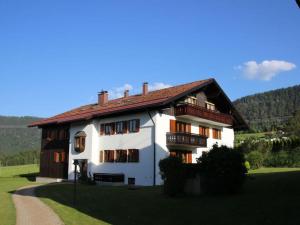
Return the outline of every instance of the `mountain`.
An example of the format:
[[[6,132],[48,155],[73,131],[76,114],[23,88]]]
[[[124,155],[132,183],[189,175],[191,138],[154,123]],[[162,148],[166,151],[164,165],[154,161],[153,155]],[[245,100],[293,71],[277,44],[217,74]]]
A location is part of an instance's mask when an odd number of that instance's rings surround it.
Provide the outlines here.
[[[41,119],[36,117],[20,117],[4,116],[0,116],[0,154],[4,154],[8,155],[13,154],[24,151],[40,150],[40,145],[41,131],[37,128],[28,128],[27,125],[34,121]]]
[[[256,131],[269,131],[269,130],[281,128],[288,119],[292,117],[296,111],[300,110],[300,85],[296,85],[291,87],[278,89],[262,93],[246,96],[236,100],[233,103],[238,110],[242,115],[252,129]]]

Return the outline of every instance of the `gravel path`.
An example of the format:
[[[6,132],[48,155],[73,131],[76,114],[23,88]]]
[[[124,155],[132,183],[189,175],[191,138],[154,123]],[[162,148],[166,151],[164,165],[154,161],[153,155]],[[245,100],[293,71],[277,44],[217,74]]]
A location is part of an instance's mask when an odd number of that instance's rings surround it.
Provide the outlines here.
[[[13,200],[15,205],[16,211],[16,225],[63,225],[63,223],[57,215],[53,211],[53,210],[46,205],[34,195],[34,190],[37,185],[33,186],[29,186],[23,187],[17,190],[13,195]]]

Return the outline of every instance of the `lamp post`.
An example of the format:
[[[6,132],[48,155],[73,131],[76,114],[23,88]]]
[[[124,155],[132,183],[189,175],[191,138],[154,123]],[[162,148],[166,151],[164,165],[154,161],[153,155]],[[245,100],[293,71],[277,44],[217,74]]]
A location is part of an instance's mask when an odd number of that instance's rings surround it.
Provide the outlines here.
[[[74,188],[73,203],[75,207],[76,205],[77,189],[77,166],[79,165],[79,161],[75,159],[73,163],[75,165],[74,176]]]

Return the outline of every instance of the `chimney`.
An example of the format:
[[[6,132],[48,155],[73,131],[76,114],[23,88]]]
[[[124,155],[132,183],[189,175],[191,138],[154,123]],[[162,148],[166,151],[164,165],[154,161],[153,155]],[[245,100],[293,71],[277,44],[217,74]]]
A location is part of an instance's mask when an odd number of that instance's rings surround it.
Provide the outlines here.
[[[107,103],[108,101],[108,92],[106,91],[102,91],[98,93],[98,104],[102,106],[103,105]]]
[[[143,95],[147,95],[148,93],[148,82],[144,82],[143,85]]]
[[[129,95],[129,90],[125,90],[124,93],[124,98],[128,97]]]

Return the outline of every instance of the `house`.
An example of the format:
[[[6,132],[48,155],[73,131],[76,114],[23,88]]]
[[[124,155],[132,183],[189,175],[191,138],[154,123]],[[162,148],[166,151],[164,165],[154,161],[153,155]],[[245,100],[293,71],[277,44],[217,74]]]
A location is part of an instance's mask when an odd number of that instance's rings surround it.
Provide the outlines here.
[[[196,163],[197,158],[201,155],[203,151],[207,151],[215,144],[233,147],[234,139],[234,129],[244,129],[248,126],[234,107],[229,99],[214,79],[207,79],[154,91],[148,91],[148,84],[144,82],[141,94],[129,95],[129,91],[125,91],[123,98],[109,100],[107,91],[103,91],[98,94],[98,103],[86,105],[43,120],[32,123],[31,127],[36,126],[42,129],[40,176],[57,178],[74,179],[74,167],[73,160],[80,159],[80,172],[103,182],[109,182],[134,183],[140,185],[157,185],[162,183],[158,165],[160,160],[170,155],[175,155],[182,158],[185,163]]]

